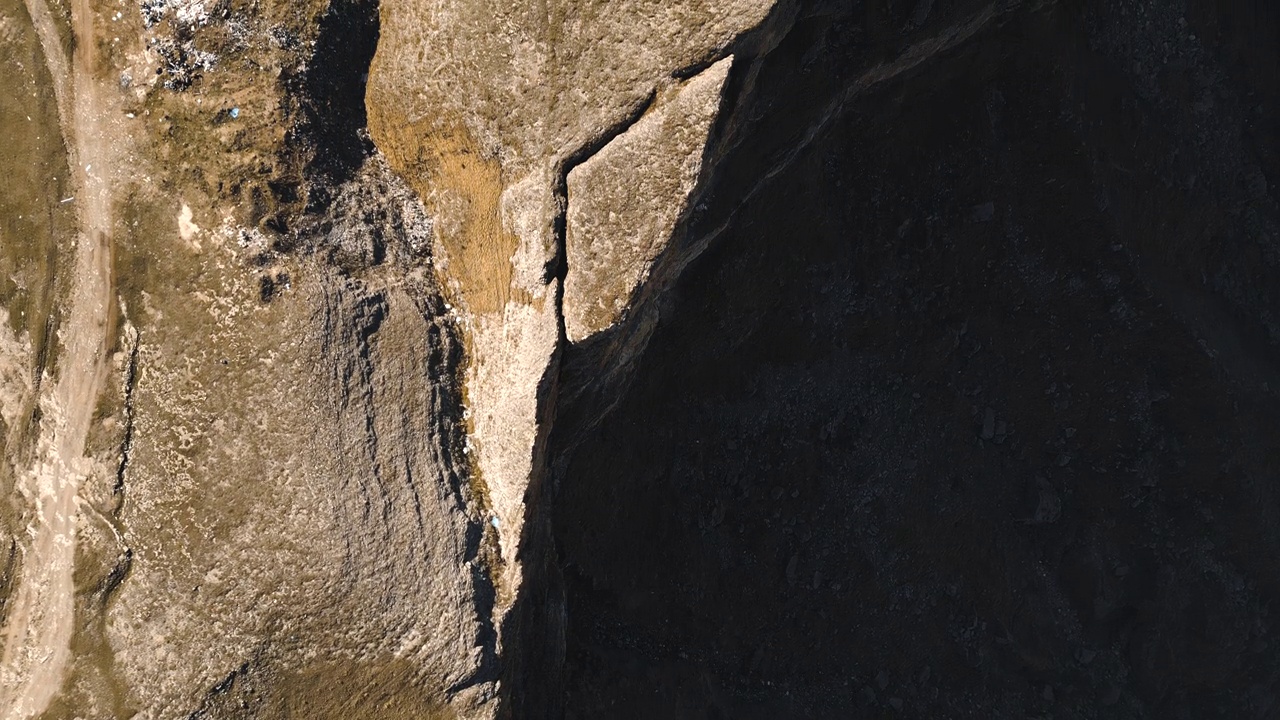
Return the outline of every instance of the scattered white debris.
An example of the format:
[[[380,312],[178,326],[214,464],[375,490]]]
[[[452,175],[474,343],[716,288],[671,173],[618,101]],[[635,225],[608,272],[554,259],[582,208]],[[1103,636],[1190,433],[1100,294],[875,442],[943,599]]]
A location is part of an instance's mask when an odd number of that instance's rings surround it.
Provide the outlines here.
[[[61,200],[60,199],[60,204],[64,204],[70,202],[74,199],[73,195],[72,197],[68,197]]]
[[[204,0],[144,0],[141,7],[144,23],[148,27],[152,27],[172,11],[175,23],[188,26],[198,26],[208,24],[209,14]]]
[[[238,118],[240,114],[240,109],[237,107],[233,107],[229,112],[230,118],[234,119]]]
[[[181,208],[178,218],[178,226],[180,237],[185,241],[192,242],[195,236],[199,233],[200,229],[193,221],[193,212],[189,206],[184,203]]]

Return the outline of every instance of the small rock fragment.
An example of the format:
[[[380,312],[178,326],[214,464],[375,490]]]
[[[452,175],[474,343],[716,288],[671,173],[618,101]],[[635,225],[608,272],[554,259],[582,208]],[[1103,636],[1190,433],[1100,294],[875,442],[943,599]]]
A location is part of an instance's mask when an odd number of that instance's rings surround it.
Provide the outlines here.
[[[1033,520],[1037,524],[1049,524],[1058,520],[1061,514],[1061,499],[1051,483],[1043,478],[1037,478],[1036,480],[1039,497]]]
[[[913,11],[910,26],[911,29],[916,29],[922,27],[927,20],[933,4],[933,0],[919,0]]]
[[[993,202],[987,202],[972,207],[970,213],[971,222],[980,223],[990,222],[994,218],[995,210]]]

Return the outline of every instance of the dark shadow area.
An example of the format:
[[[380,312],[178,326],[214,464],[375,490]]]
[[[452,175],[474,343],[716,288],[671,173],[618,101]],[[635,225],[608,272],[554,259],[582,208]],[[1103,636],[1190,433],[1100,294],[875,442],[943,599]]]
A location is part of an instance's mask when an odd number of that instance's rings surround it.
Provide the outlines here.
[[[554,662],[563,637],[563,715],[577,718],[937,718],[1271,718],[1279,711],[1280,665],[1271,610],[1280,589],[1280,351],[1279,214],[1267,169],[1277,167],[1276,15],[1254,3],[1153,1],[1022,6],[956,47],[863,92],[765,187],[755,186],[790,153],[835,95],[870,69],[982,12],[985,3],[806,3],[785,38],[760,59],[735,68],[733,116],[717,127],[697,212],[684,223],[676,253],[724,225],[718,238],[663,296],[644,293],[627,323],[565,351],[559,382],[547,384],[561,404],[546,454],[554,465],[530,506],[536,547],[556,549],[529,579],[538,608],[523,633],[542,662]],[[560,695],[543,687],[548,704],[523,705],[520,717],[558,716]]]
[[[334,0],[320,23],[313,56],[302,74],[287,81],[292,94],[298,97],[303,117],[298,128],[298,145],[314,153],[307,168],[314,187],[308,201],[310,211],[321,210],[335,188],[352,177],[374,148],[367,134],[365,94],[369,68],[377,46],[380,30],[378,0]]]

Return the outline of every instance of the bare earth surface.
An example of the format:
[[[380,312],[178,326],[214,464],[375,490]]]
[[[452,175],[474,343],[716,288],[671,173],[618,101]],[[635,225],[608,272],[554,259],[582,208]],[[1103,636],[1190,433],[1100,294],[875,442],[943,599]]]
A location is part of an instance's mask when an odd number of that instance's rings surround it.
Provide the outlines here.
[[[55,87],[65,137],[71,156],[80,226],[75,242],[75,276],[60,339],[64,352],[57,381],[39,401],[43,413],[35,462],[19,488],[36,506],[18,582],[7,621],[0,689],[7,718],[27,718],[41,713],[60,688],[74,627],[73,581],[79,484],[88,471],[83,448],[106,370],[105,346],[112,300],[111,273],[111,209],[110,178],[116,164],[92,75],[94,59],[91,52],[79,52],[71,62],[64,54],[45,0],[28,0],[28,9],[37,29]],[[92,14],[87,0],[77,0],[73,12],[79,48],[93,48]]]

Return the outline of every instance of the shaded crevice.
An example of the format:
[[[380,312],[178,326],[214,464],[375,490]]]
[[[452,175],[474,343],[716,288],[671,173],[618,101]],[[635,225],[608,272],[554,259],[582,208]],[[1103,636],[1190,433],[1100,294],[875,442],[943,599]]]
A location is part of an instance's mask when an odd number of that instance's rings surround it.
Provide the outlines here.
[[[569,208],[568,175],[629,131],[657,104],[660,86],[655,86],[642,101],[635,104],[627,115],[567,156],[558,164],[553,189],[557,211],[554,221],[554,256],[546,267],[545,282],[558,281],[554,297],[558,339],[538,389],[537,425],[539,432],[532,455],[531,474],[525,496],[525,523],[519,545],[525,575],[520,592],[503,626],[508,649],[504,662],[500,709],[500,717],[557,717],[563,714],[562,689],[568,621],[564,579],[555,545],[550,513],[555,469],[550,451],[559,400],[564,396],[562,359],[572,346],[567,337],[564,308],[564,286],[569,272],[567,246],[567,215]],[[748,44],[758,42],[757,33],[753,33],[697,62],[669,73],[668,79],[685,82]]]
[[[761,94],[761,83],[770,82],[767,68],[774,53],[785,55],[809,45],[812,30],[799,21],[823,16],[818,7],[779,3],[773,19],[732,45],[722,56],[734,55],[737,59],[724,88],[721,109],[704,150],[701,174],[665,251],[653,263],[649,279],[635,288],[628,301],[629,318],[569,347],[562,369],[561,423],[570,429],[557,428],[558,437],[569,445],[557,449],[557,474],[576,440],[609,415],[629,384],[627,365],[617,363],[618,358],[635,358],[647,346],[649,334],[671,308],[667,294],[691,264],[713,247],[731,229],[740,213],[773,187],[776,180],[805,156],[806,151],[837,127],[862,95],[931,66],[938,58],[966,46],[983,33],[996,30],[1024,4],[1024,0],[996,0],[953,20],[952,24],[923,38],[913,37],[891,52],[867,49],[861,69],[840,79],[794,119],[799,129],[759,127],[772,113],[766,110],[775,100]],[[739,157],[750,155],[762,168],[731,166]],[[760,137],[794,138],[784,143],[760,143]]]
[[[499,691],[499,718],[560,717],[563,703],[558,691],[563,684],[564,634],[567,623],[563,582],[558,567],[547,503],[551,461],[548,452],[559,394],[560,362],[568,343],[563,306],[565,280],[568,274],[567,251],[568,174],[632,128],[653,107],[658,95],[656,87],[622,119],[558,162],[553,189],[557,213],[553,221],[555,249],[544,278],[547,283],[556,282],[554,302],[558,340],[537,389],[537,436],[532,452],[530,476],[524,499],[525,520],[518,546],[524,577],[516,599],[502,624],[502,634],[506,639]]]
[[[836,121],[844,116],[851,102],[861,94],[883,83],[892,81],[923,66],[939,55],[955,49],[1010,14],[1022,4],[1022,0],[1006,0],[987,7],[964,22],[948,28],[943,32],[907,47],[894,61],[879,64],[867,70],[828,103],[819,118],[805,129],[799,141],[791,145],[783,155],[759,176],[759,180],[747,190],[721,223],[703,234],[691,243],[695,247],[712,243],[730,227],[740,211],[801,157],[805,151],[828,132]],[[723,151],[727,153],[734,152],[744,139],[740,139]]]
[[[101,602],[105,605],[127,578],[132,569],[133,551],[125,539],[120,517],[125,499],[126,478],[132,456],[136,423],[135,391],[139,378],[140,332],[130,325],[128,334],[132,345],[125,374],[123,409],[124,421],[124,433],[120,448],[120,457],[112,490],[115,502],[114,511],[103,513],[94,510],[111,530],[121,550],[114,565],[101,583]]]
[[[132,347],[126,371],[124,397],[124,436],[121,446],[121,456],[117,469],[113,491],[117,497],[117,505],[122,501],[125,487],[125,480],[131,457],[135,428],[136,409],[134,397],[139,371],[140,334],[135,328],[132,333]]]
[[[564,289],[569,270],[567,247],[567,215],[569,208],[568,175],[629,131],[656,105],[661,85],[657,84],[627,115],[558,162],[553,190],[557,211],[554,221],[554,255],[545,270],[546,283],[557,281],[554,298],[558,340],[538,388],[537,426],[539,430],[532,456],[531,474],[525,496],[525,521],[519,545],[524,577],[518,597],[503,624],[503,635],[507,640],[500,694],[499,717],[562,717],[565,708],[563,695],[568,619],[565,582],[551,518],[556,468],[551,451],[558,407],[566,392],[562,360],[574,345],[567,338],[564,308]],[[756,55],[770,35],[789,25],[791,5],[781,1],[770,19],[734,42],[689,65],[670,72],[664,80],[684,83],[731,54]],[[732,107],[727,88],[723,108]]]
[[[308,210],[319,210],[331,199],[330,190],[353,178],[357,170],[375,149],[368,135],[365,96],[368,74],[380,35],[378,0],[334,0],[320,21],[314,51],[304,74],[286,83],[298,97],[304,117],[298,128],[298,139],[313,152],[307,170],[314,185],[315,197],[308,197]]]
[[[462,449],[466,444],[462,386],[459,379],[464,362],[464,349],[438,295],[430,299],[414,293],[414,305],[428,325],[428,366],[442,368],[440,380],[432,392],[432,403],[437,412],[431,413],[434,435],[441,439],[435,457],[449,485],[450,494],[459,512],[467,516],[462,555],[470,570],[478,629],[476,640],[481,656],[473,672],[445,689],[446,697],[452,697],[469,689],[498,680],[500,672],[494,616],[497,594],[493,579],[486,566],[485,547],[486,518],[490,516],[487,499],[479,493],[468,493],[469,463]]]
[[[657,98],[657,88],[651,90],[646,97],[634,105],[625,117],[599,134],[594,139],[568,154],[558,163],[554,183],[553,192],[557,205],[557,214],[554,220],[554,255],[546,268],[545,279],[548,283],[557,280],[561,283],[555,300],[562,338],[564,338],[564,325],[562,307],[563,284],[568,272],[566,238],[568,205],[569,201],[567,183],[568,176],[575,168],[589,160],[617,138],[630,130],[653,106]]]

